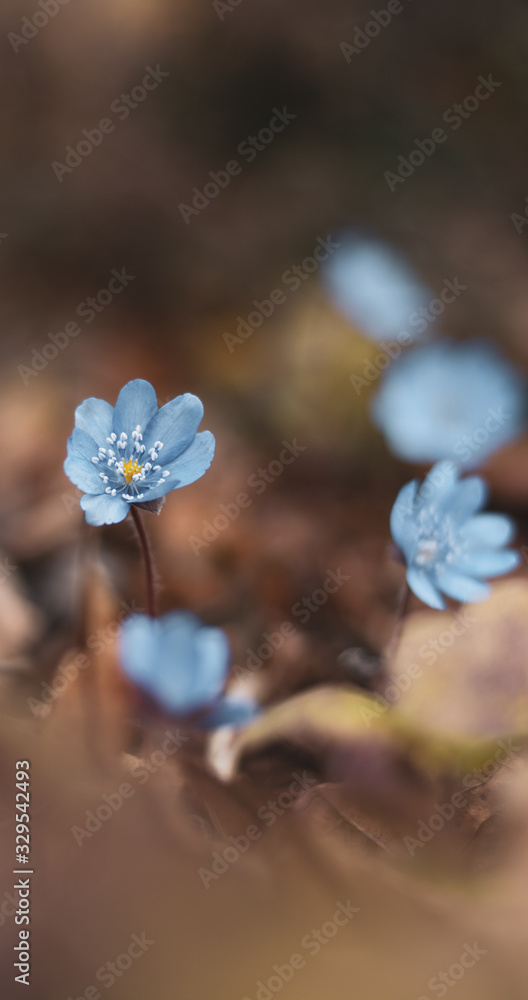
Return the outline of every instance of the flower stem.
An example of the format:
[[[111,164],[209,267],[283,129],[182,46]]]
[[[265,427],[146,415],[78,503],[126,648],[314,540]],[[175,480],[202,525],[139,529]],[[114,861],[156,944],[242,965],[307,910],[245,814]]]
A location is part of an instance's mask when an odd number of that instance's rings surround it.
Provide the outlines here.
[[[406,580],[401,591],[400,601],[392,634],[387,650],[386,658],[389,662],[394,658],[399,642],[404,621],[408,611],[411,592],[408,584]]]
[[[155,587],[154,582],[155,578],[153,558],[150,543],[140,513],[134,505],[131,505],[131,510],[132,516],[138,536],[142,552],[145,568],[147,600],[147,606],[148,614],[152,617],[156,617]]]

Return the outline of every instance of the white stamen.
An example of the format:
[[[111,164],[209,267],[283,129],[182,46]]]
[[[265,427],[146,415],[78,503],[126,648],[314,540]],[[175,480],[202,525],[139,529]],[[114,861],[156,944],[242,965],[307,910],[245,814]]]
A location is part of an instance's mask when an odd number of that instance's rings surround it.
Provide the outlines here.
[[[113,444],[114,444],[117,439],[117,435],[113,431],[110,436],[106,438],[107,442],[112,445]]]
[[[108,476],[106,476],[102,471],[99,475],[99,476],[103,481],[103,482],[107,483],[109,480]]]
[[[149,462],[148,462],[144,465],[143,469],[144,473],[147,473],[151,471],[152,467],[151,463]]]
[[[156,441],[154,444],[154,448],[158,450],[158,451],[162,449],[164,445],[161,441]]]
[[[153,462],[154,461],[158,458],[158,452],[154,449],[156,448],[151,448],[148,453]]]
[[[162,477],[164,478],[168,478],[170,476],[170,472],[166,470],[162,473]]]
[[[93,464],[98,464],[100,460],[98,457],[93,457],[92,456],[91,461]]]
[[[161,466],[159,465],[154,465],[153,467],[153,471],[159,471],[161,470]]]

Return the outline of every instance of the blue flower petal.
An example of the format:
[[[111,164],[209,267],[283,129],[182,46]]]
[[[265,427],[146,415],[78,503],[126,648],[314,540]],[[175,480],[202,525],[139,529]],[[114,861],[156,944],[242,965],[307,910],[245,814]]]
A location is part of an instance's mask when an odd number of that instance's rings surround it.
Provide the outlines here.
[[[484,506],[487,501],[489,492],[486,482],[480,477],[470,477],[459,482],[449,504],[449,512],[453,519],[457,524],[461,524],[471,517]]]
[[[227,636],[220,628],[200,628],[196,636],[196,651],[201,664],[199,682],[194,686],[197,694],[200,689],[209,701],[215,699],[221,692],[225,684],[229,667],[230,655],[230,650]]]
[[[160,659],[163,630],[161,621],[142,614],[137,614],[127,619],[122,626],[119,643],[122,664],[126,674],[133,682],[151,691],[153,676],[152,665],[158,663]]]
[[[98,457],[99,448],[93,437],[85,431],[78,428],[75,428],[67,443],[67,450],[68,456],[85,459],[87,461],[91,462],[92,457]]]
[[[166,465],[171,462],[184,452],[192,442],[203,416],[203,405],[200,399],[193,394],[187,393],[175,398],[163,406],[159,410],[152,418],[144,434],[144,441],[147,452],[160,440],[163,444],[163,448],[159,454],[159,462]]]
[[[87,523],[96,526],[118,523],[123,520],[129,512],[130,508],[129,504],[119,496],[112,497],[110,494],[103,493],[99,495],[85,494],[80,500],[80,506],[84,510]]]
[[[463,537],[472,544],[480,544],[498,548],[509,543],[513,539],[516,530],[513,520],[505,515],[494,513],[484,513],[472,517],[463,527]]]
[[[412,566],[407,569],[407,581],[411,589],[421,601],[429,606],[438,610],[444,610],[446,606],[444,601],[441,595],[429,576],[424,570]]]
[[[417,530],[413,516],[416,512],[416,497],[418,489],[418,480],[414,480],[405,485],[399,492],[391,512],[390,519],[391,534],[396,545],[407,555],[407,550],[415,537]]]
[[[160,485],[148,490],[147,499],[153,500],[163,496],[173,490],[188,485],[201,478],[210,466],[215,453],[215,437],[210,431],[205,431],[196,435],[190,447],[165,469],[171,473]]]
[[[64,462],[64,470],[71,482],[83,492],[93,494],[104,493],[105,485],[100,477],[96,466],[86,459],[71,455]]]
[[[148,381],[140,379],[129,381],[121,390],[116,401],[113,419],[113,431],[119,436],[124,430],[129,436],[138,424],[142,428],[143,436],[150,420],[157,411],[158,407],[156,392]]]
[[[261,708],[258,702],[254,699],[240,695],[226,694],[217,704],[201,723],[201,728],[209,730],[216,729],[222,726],[241,726],[255,719],[261,713]]]
[[[420,488],[419,498],[426,503],[434,502],[435,506],[450,500],[454,490],[458,483],[459,471],[457,467],[452,461],[447,460],[436,463],[429,472]]]
[[[229,647],[226,635],[222,630],[203,626],[193,614],[182,612],[172,612],[162,619],[164,629],[163,646],[156,668],[156,682],[157,696],[167,710],[180,714],[186,714],[211,704],[218,698],[224,686],[229,664]]]
[[[452,567],[458,571],[471,576],[493,578],[511,572],[519,565],[521,558],[518,552],[511,550],[483,549],[462,553],[452,564]]]
[[[489,597],[491,593],[491,588],[483,582],[453,571],[441,568],[436,570],[435,579],[438,587],[446,594],[456,600],[466,603],[470,603],[486,601]]]
[[[106,447],[107,443],[106,439],[110,434],[112,430],[112,422],[114,409],[109,403],[104,400],[93,397],[84,400],[75,411],[75,427],[91,435],[96,442],[98,446]]]

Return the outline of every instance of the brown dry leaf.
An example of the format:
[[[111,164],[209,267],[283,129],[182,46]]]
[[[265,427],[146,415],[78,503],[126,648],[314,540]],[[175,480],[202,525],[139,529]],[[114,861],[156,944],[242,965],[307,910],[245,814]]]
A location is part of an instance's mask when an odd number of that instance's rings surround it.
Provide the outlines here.
[[[480,763],[491,762],[502,754],[500,741],[512,737],[524,744],[528,735],[528,582],[517,580],[495,585],[488,603],[467,606],[455,613],[428,612],[411,615],[405,625],[392,669],[393,723],[422,759],[433,766],[450,766],[459,773]]]

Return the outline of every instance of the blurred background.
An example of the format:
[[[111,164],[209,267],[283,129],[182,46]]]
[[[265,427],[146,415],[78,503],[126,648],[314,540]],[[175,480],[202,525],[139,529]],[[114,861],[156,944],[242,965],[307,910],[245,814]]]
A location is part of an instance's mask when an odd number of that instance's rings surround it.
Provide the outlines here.
[[[204,423],[218,439],[215,461],[203,480],[169,497],[161,517],[147,519],[158,562],[160,608],[187,607],[229,631],[235,664],[244,667],[267,633],[292,620],[297,627],[266,667],[265,701],[270,703],[320,682],[351,681],[367,686],[364,664],[354,675],[338,655],[353,645],[379,655],[390,637],[404,571],[388,553],[390,510],[399,487],[442,455],[407,462],[391,448],[389,431],[372,420],[372,401],[401,358],[379,361],[380,346],[416,329],[404,302],[426,308],[450,282],[458,292],[439,314],[430,316],[423,341],[484,341],[496,347],[512,378],[519,407],[528,365],[528,189],[524,119],[527,104],[528,12],[521,2],[392,0],[391,6],[340,0],[235,0],[220,2],[173,0],[4,0],[0,14],[2,147],[0,197],[1,340],[0,349],[0,546],[1,550],[0,655],[6,677],[16,677],[23,698],[39,692],[73,642],[80,581],[74,574],[82,523],[77,493],[61,469],[75,408],[86,396],[114,401],[123,383],[140,376],[155,384],[160,404],[185,391],[204,400]],[[520,415],[509,439],[479,461],[491,486],[491,506],[516,516],[522,546],[528,497],[528,444]],[[129,523],[97,532],[105,582],[114,602],[142,600],[142,573]],[[389,254],[395,296],[409,289],[391,327],[375,328],[387,283],[368,262],[355,279],[358,299],[372,277],[372,291],[361,311],[339,293],[353,281],[350,246],[376,247]],[[339,569],[348,579],[305,623],[294,609]],[[372,957],[361,967],[366,998],[419,996],[421,982],[371,985]],[[169,981],[168,963],[154,996],[202,997],[195,966],[186,967],[186,985]],[[230,985],[225,940],[216,997],[239,996]],[[59,998],[57,982],[41,957],[41,997]],[[500,992],[501,972],[490,994],[474,984],[478,997],[518,997]],[[353,974],[342,956],[332,974],[339,981]],[[60,996],[77,987],[73,959]],[[155,909],[161,872],[148,883]],[[237,897],[235,924],[241,934],[243,905]],[[114,986],[115,995],[132,996],[130,983]],[[280,463],[287,443],[296,460]],[[254,960],[247,989],[260,977]],[[252,500],[244,509],[235,500],[243,492]],[[97,862],[111,867],[111,847]],[[50,873],[57,858],[48,838]],[[118,906],[113,926],[120,928],[124,912]],[[89,880],[80,868],[81,899]],[[60,950],[61,933],[46,945]]]

